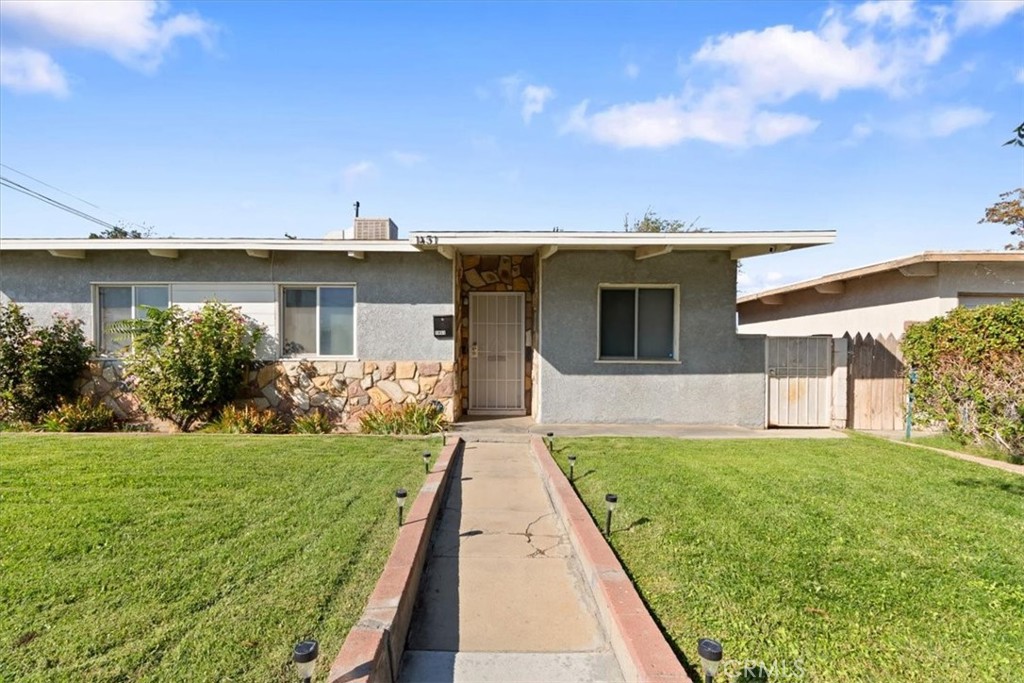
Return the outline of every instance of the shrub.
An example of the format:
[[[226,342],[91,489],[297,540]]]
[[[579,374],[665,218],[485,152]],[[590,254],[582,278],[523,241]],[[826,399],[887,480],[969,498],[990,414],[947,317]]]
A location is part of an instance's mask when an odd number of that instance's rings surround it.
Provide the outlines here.
[[[277,413],[268,409],[259,409],[249,406],[240,408],[230,405],[223,408],[215,420],[207,427],[209,431],[238,434],[280,434],[288,432],[288,426]]]
[[[86,342],[81,321],[58,314],[49,326],[33,327],[30,319],[17,304],[11,302],[0,308],[0,419],[35,422],[40,414],[57,406],[61,399],[71,396],[74,392],[74,382],[81,375],[92,352],[92,347]]]
[[[366,412],[360,417],[361,429],[364,433],[377,434],[430,434],[439,431],[447,425],[442,406],[437,400],[421,404],[406,404],[396,407],[377,408]]]
[[[1016,461],[1024,460],[1024,299],[1009,303],[979,307],[974,309],[958,308],[944,316],[911,326],[903,337],[902,348],[905,361],[918,375],[914,390],[914,419],[923,422],[942,422],[955,438],[981,445],[994,444]]]
[[[323,411],[317,410],[306,415],[296,417],[293,422],[292,428],[295,433],[308,434],[328,434],[332,432],[334,426],[330,417]]]
[[[76,400],[71,402],[63,402],[57,407],[43,414],[39,424],[44,431],[57,432],[88,432],[111,431],[116,427],[117,420],[115,415],[111,409],[102,403],[96,403],[86,397],[80,397]]]
[[[263,333],[236,309],[217,302],[208,302],[198,311],[187,312],[175,306],[163,310],[147,307],[145,318],[121,321],[113,326],[114,331],[131,337],[125,357],[126,372],[134,377],[136,392],[144,408],[153,415],[170,420],[183,431],[188,431],[198,420],[206,418],[234,399],[245,377],[245,371],[255,358],[255,348]]]

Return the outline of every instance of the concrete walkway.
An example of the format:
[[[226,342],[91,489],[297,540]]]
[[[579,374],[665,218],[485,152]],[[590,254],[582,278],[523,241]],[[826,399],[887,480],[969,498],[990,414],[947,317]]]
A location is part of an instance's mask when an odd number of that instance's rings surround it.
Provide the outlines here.
[[[622,681],[622,674],[596,616],[596,605],[585,583],[564,528],[545,491],[538,468],[525,443],[469,443],[452,481],[446,504],[435,529],[399,680],[420,683],[448,681]]]

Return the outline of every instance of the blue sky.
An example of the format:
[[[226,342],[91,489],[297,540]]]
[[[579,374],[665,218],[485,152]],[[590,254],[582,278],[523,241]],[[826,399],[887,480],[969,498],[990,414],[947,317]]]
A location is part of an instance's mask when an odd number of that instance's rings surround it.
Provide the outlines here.
[[[353,201],[361,201],[364,215],[390,215],[404,231],[491,229],[621,230],[625,213],[655,212],[718,230],[837,229],[837,245],[745,261],[740,289],[749,291],[928,249],[1000,249],[1009,230],[975,223],[1000,192],[1024,185],[1024,153],[1001,145],[1024,118],[1024,1],[814,3],[344,3],[26,2],[4,0],[0,17],[0,159],[3,175],[111,222],[121,219],[152,225],[161,236],[317,237],[350,224]],[[5,237],[86,236],[96,226],[3,187],[0,230]],[[84,203],[27,179],[18,170],[89,202]]]

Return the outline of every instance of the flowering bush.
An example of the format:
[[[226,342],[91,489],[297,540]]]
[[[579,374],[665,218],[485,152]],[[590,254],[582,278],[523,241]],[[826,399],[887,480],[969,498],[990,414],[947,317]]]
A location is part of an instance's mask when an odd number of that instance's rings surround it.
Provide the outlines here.
[[[163,310],[146,306],[146,317],[117,322],[112,330],[130,337],[130,344],[125,351],[125,370],[135,384],[135,391],[145,409],[153,415],[170,420],[183,431],[188,431],[198,420],[206,418],[234,399],[245,377],[245,371],[255,358],[255,349],[263,333],[235,308],[211,300],[199,310],[187,312],[176,306]]]
[[[62,315],[55,315],[52,323],[45,327],[33,327],[30,317],[16,304],[12,302],[0,307],[0,419],[34,421],[44,412],[53,409],[62,399],[72,395],[75,380],[82,374],[93,348],[86,342],[81,321]]]

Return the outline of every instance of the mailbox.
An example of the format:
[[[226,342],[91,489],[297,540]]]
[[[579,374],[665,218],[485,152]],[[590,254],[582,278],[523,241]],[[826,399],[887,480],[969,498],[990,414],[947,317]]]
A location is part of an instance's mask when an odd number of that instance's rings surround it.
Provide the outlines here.
[[[433,317],[433,323],[434,337],[438,339],[449,339],[453,338],[453,315],[441,315]]]

